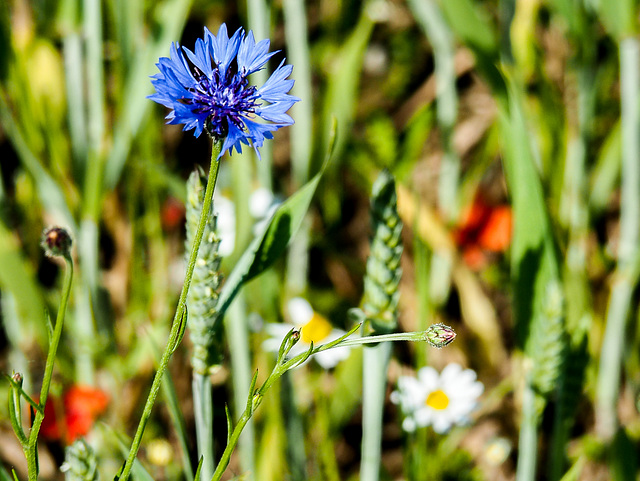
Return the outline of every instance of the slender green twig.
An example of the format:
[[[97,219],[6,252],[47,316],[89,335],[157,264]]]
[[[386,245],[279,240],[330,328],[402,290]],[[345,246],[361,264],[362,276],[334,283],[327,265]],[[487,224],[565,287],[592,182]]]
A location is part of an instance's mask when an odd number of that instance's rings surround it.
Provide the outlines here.
[[[217,179],[220,163],[217,159],[222,143],[214,141],[212,149],[210,168],[199,225],[195,236],[184,282],[172,324],[167,344],[156,373],[133,441],[126,462],[118,479],[124,481],[128,479],[139,449],[144,431],[160,388],[163,376],[173,353],[177,347],[184,332],[185,324],[184,320],[186,300],[196,262],[199,247],[201,242],[208,213],[211,207],[214,189]]]
[[[41,409],[35,411],[35,418],[32,425],[25,451],[28,467],[28,477],[29,481],[36,481],[38,474],[37,449],[37,443],[39,431],[44,418],[44,408],[48,397],[56,355],[62,332],[66,310],[70,293],[73,276],[73,262],[68,254],[64,256],[66,267],[62,295],[50,344],[46,362],[45,369],[40,395],[39,404]]]

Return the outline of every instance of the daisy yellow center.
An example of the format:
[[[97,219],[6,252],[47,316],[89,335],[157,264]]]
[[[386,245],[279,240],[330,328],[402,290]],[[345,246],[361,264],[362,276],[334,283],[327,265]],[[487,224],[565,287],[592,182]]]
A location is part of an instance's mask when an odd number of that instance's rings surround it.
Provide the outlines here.
[[[437,410],[442,410],[446,409],[449,403],[449,398],[445,392],[439,389],[434,391],[429,394],[426,400],[425,404],[430,407]]]
[[[308,343],[314,342],[316,344],[326,338],[332,332],[332,327],[328,320],[314,312],[314,313],[310,321],[303,326],[301,330],[301,335],[303,342]]]

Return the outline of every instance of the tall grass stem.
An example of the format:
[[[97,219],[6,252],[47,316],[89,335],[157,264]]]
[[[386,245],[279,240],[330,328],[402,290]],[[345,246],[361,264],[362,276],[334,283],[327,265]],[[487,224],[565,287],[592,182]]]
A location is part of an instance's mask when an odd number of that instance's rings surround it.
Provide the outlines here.
[[[617,427],[616,407],[617,403],[623,350],[625,338],[625,328],[631,304],[631,294],[638,278],[630,272],[637,256],[640,231],[640,115],[639,107],[640,97],[640,43],[636,37],[629,37],[620,41],[621,116],[622,126],[622,158],[620,216],[620,237],[618,257],[618,275],[612,289],[600,359],[596,396],[596,431],[605,439],[612,438]]]
[[[211,388],[211,383],[209,375],[200,373],[193,371],[192,387],[194,408],[194,415],[196,431],[198,458],[202,460],[200,471],[201,479],[210,479],[213,475],[215,467],[214,449],[213,416],[213,404]]]
[[[360,481],[378,481],[379,477],[381,461],[382,423],[387,379],[387,371],[392,349],[392,343],[383,343],[374,347],[366,348],[363,353],[363,434],[361,454]]]

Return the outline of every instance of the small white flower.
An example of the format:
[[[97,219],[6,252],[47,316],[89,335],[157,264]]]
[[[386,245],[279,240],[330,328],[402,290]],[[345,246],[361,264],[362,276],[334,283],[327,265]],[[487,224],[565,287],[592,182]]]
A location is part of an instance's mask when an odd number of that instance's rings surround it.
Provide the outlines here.
[[[452,425],[461,425],[469,422],[469,415],[477,406],[477,401],[484,389],[483,384],[477,380],[475,371],[468,369],[463,370],[461,366],[455,363],[451,363],[444,368],[440,375],[433,367],[424,367],[419,370],[416,377],[408,376],[401,376],[398,380],[398,390],[391,393],[391,402],[399,405],[405,417],[402,424],[404,430],[411,432],[417,428],[432,425],[434,430],[439,433],[443,433],[449,430]]]
[[[288,357],[292,358],[308,350],[312,341],[315,346],[328,343],[344,335],[345,331],[333,327],[326,318],[315,312],[307,300],[299,297],[290,300],[287,304],[287,308],[290,320],[297,327],[301,329],[299,342],[290,350]],[[263,348],[268,351],[277,352],[284,337],[290,331],[292,326],[286,323],[267,323],[264,328],[270,337],[263,342]],[[349,347],[341,347],[323,351],[312,356],[323,368],[328,369],[335,367],[338,363],[349,356]]]

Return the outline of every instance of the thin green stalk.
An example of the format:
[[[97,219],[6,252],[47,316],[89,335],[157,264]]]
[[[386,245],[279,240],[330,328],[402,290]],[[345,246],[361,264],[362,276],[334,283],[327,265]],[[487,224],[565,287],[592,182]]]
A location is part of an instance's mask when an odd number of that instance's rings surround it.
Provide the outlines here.
[[[516,481],[535,481],[537,453],[537,444],[538,440],[537,436],[538,418],[536,407],[536,395],[529,380],[528,380],[523,392],[521,425],[520,426],[518,449],[518,457],[516,477]]]
[[[312,355],[329,349],[341,347],[402,340],[419,342],[423,341],[430,342],[428,331],[421,332],[401,333],[382,335],[374,335],[353,339],[347,338],[362,328],[362,323],[357,323],[352,329],[339,338],[329,343],[316,347],[312,343],[309,350],[290,359],[286,359],[285,345],[292,347],[294,343],[290,342],[294,334],[300,335],[294,328],[285,339],[280,350],[277,362],[271,373],[258,390],[254,390],[256,379],[255,374],[251,384],[245,410],[238,421],[230,436],[226,447],[221,457],[211,481],[219,481],[224,473],[243,430],[262,401],[266,392],[285,372],[298,366],[304,362]]]
[[[87,149],[87,143],[86,122],[84,104],[84,89],[83,76],[81,70],[83,64],[82,49],[82,41],[80,33],[74,31],[67,34],[63,40],[63,51],[65,70],[69,124],[69,130],[73,155],[74,165],[77,167],[80,160],[85,158]]]
[[[102,179],[104,163],[102,148],[104,137],[104,82],[103,59],[102,18],[101,2],[97,0],[83,0],[83,34],[86,44],[85,66],[86,70],[87,100],[87,149],[85,159],[85,171],[83,198],[83,216],[78,234],[78,250],[80,258],[82,280],[78,306],[81,310],[76,317],[76,327],[79,346],[90,346],[95,336],[93,321],[93,304],[97,298],[99,270],[98,261],[98,223],[102,193]],[[78,383],[93,383],[94,372],[92,348],[74,349]]]
[[[184,283],[182,289],[172,324],[167,344],[156,373],[138,426],[126,462],[118,479],[124,481],[128,480],[141,443],[143,434],[161,385],[162,379],[172,355],[180,341],[184,331],[185,324],[184,320],[186,300],[192,277],[208,214],[211,208],[214,188],[217,181],[220,162],[217,158],[221,148],[221,142],[214,141],[212,147],[211,162],[201,215],[190,256]]]
[[[254,413],[261,403],[266,392],[285,372],[299,365],[308,359],[310,355],[338,345],[359,329],[361,328],[361,324],[357,324],[356,326],[339,338],[318,348],[314,348],[312,343],[309,350],[288,360],[285,359],[286,354],[284,346],[288,345],[289,350],[296,342],[290,342],[296,330],[292,330],[284,340],[280,350],[277,362],[272,371],[261,387],[255,391],[256,374],[253,379],[249,389],[249,394],[244,411],[230,435],[225,449],[218,464],[211,481],[219,481],[224,473],[229,463],[231,456],[237,445],[242,432]]]
[[[44,408],[48,397],[53,371],[56,356],[62,332],[66,310],[70,293],[73,276],[73,262],[69,256],[64,256],[66,266],[63,284],[62,296],[56,319],[56,321],[50,343],[40,395],[39,403],[42,409],[36,411],[35,416],[25,451],[28,467],[28,477],[29,481],[36,481],[38,476],[37,447],[37,443],[39,431],[44,418]]]
[[[620,237],[618,257],[618,275],[612,289],[604,337],[601,350],[596,397],[596,431],[606,439],[610,439],[615,433],[617,426],[616,404],[617,405],[626,322],[629,315],[631,296],[637,277],[628,274],[637,257],[640,232],[640,153],[640,112],[638,108],[640,100],[640,43],[636,37],[629,37],[620,41],[621,116],[622,124],[622,158],[620,216]]]
[[[232,303],[225,318],[225,328],[231,354],[231,362],[235,414],[244,411],[251,384],[251,361],[249,347],[249,338],[246,313],[246,307],[243,294],[241,292]],[[255,434],[252,423],[247,420],[246,427],[247,431],[240,441],[240,458],[243,471],[255,474]]]
[[[285,35],[287,39],[288,54],[291,64],[295,66],[296,81],[291,93],[301,99],[291,109],[290,114],[296,122],[290,128],[291,160],[293,180],[296,188],[300,188],[308,180],[309,176],[312,146],[313,116],[310,57],[307,35],[307,25],[305,3],[297,0],[284,0],[283,5],[283,11],[285,22]],[[292,297],[304,293],[307,285],[308,267],[308,250],[311,227],[311,219],[307,216],[292,241],[288,252],[286,284],[288,295]]]
[[[209,479],[213,474],[215,467],[214,459],[213,426],[213,407],[212,400],[211,383],[209,375],[202,374],[194,371],[193,375],[192,384],[194,411],[198,456],[202,461],[200,469],[201,479]]]
[[[382,422],[387,380],[387,372],[392,350],[392,343],[385,343],[365,349],[363,355],[363,419],[362,424],[363,428],[360,471],[360,481],[378,481],[381,461]]]

